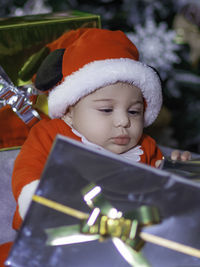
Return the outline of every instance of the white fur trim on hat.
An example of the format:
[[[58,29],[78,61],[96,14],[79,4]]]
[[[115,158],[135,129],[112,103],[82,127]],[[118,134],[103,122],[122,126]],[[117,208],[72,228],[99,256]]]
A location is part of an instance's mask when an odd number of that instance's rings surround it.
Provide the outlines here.
[[[146,127],[153,123],[157,117],[162,104],[162,97],[161,84],[158,76],[154,70],[141,62],[126,58],[121,58],[119,59],[110,59],[94,61],[85,65],[77,71],[66,77],[63,82],[52,90],[49,95],[48,102],[49,114],[51,118],[59,118],[63,116],[67,108],[75,103],[83,97],[91,93],[101,87],[121,81],[130,83],[140,88],[147,105],[144,116],[144,126]]]

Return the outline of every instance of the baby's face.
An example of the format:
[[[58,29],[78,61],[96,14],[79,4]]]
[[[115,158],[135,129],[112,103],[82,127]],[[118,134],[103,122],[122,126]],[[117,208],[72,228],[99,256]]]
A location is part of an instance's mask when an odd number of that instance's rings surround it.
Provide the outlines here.
[[[88,140],[112,152],[119,154],[127,151],[135,146],[136,146],[142,135],[143,131],[143,121],[144,113],[143,98],[140,89],[127,83],[119,82],[115,84],[103,87],[83,98],[73,106],[70,107],[63,119],[81,134]]]

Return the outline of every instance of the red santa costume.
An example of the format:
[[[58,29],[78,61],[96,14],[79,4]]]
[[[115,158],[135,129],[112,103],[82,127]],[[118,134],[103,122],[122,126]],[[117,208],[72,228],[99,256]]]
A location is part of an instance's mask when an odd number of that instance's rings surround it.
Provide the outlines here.
[[[141,91],[145,102],[144,121],[144,127],[148,126],[154,122],[160,110],[162,103],[162,96],[160,80],[157,74],[151,67],[139,62],[139,54],[137,49],[133,43],[120,31],[114,31],[99,29],[87,29],[84,28],[68,32],[52,43],[46,46],[50,53],[42,63],[36,75],[35,84],[37,89],[48,92],[48,101],[49,115],[52,119],[44,119],[32,128],[27,139],[21,149],[15,163],[12,180],[13,193],[17,203],[17,207],[13,222],[14,229],[18,229],[25,214],[39,180],[54,139],[57,134],[61,134],[87,144],[90,143],[82,136],[81,136],[65,123],[61,118],[65,113],[68,107],[75,104],[83,97],[93,92],[99,88],[118,82],[126,82],[137,86]],[[130,150],[124,156],[140,162],[155,166],[156,161],[162,159],[162,154],[155,142],[150,136],[143,135],[140,140],[137,147]]]

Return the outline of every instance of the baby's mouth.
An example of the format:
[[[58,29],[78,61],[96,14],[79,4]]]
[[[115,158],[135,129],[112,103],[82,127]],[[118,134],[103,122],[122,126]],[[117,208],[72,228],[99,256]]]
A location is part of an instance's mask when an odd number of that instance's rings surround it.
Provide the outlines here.
[[[114,137],[113,140],[114,144],[121,145],[127,145],[130,141],[130,137],[126,135],[122,135],[120,136]]]

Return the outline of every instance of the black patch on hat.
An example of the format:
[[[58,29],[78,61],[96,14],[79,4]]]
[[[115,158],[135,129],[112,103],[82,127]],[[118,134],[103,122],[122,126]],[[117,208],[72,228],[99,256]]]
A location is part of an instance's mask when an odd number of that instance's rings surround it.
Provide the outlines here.
[[[44,60],[40,66],[37,72],[35,83],[36,88],[42,91],[46,91],[54,87],[62,78],[63,77],[62,72],[62,66],[63,56],[65,49],[57,49],[50,53]]]

